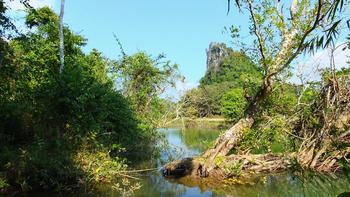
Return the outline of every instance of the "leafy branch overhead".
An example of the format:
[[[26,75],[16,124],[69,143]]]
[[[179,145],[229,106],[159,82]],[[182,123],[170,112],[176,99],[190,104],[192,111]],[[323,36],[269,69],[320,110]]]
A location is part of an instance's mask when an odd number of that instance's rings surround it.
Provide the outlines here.
[[[318,33],[313,37],[305,41],[302,47],[302,51],[314,53],[318,49],[322,48],[326,48],[331,45],[334,46],[336,40],[339,35],[339,30],[345,27],[350,28],[350,16],[341,14],[345,11],[348,0],[331,0],[333,1],[318,0],[317,2],[319,10],[317,8],[317,14],[320,14],[316,17],[314,25],[317,25],[313,28],[320,28]],[[299,8],[297,7],[299,0],[292,0],[289,6],[289,12],[288,11],[288,3],[291,1],[286,1],[276,0],[275,3],[275,8],[271,7],[269,12],[277,11],[280,15],[276,17],[282,20],[280,21],[285,23],[285,18],[292,20],[293,18],[293,12],[296,12]],[[242,11],[242,4],[247,3],[253,4],[255,2],[251,0],[247,1],[243,0],[235,0],[234,3],[237,7],[239,11]],[[230,12],[231,0],[228,0],[228,8],[227,14]],[[259,1],[258,4],[264,4],[264,1]],[[283,13],[289,13],[289,16],[288,17]],[[302,13],[306,14],[307,12]]]
[[[260,110],[272,92],[276,83],[276,77],[290,68],[291,64],[301,53],[314,48],[312,44],[314,36],[324,35],[324,30],[333,32],[340,23],[339,20],[343,11],[343,3],[336,1],[332,2],[320,0],[316,1],[308,0],[295,0],[289,2],[265,0],[259,1],[247,0],[235,1],[235,3],[242,12],[247,11],[250,21],[250,33],[254,38],[253,47],[258,53],[258,63],[263,70],[263,79],[261,85],[247,106],[245,112],[226,133],[218,138],[215,145],[204,153],[204,157],[208,158],[211,160],[218,156],[225,156],[234,148],[244,135],[244,131],[251,128],[257,120]],[[329,33],[325,36],[334,36],[337,34]],[[214,167],[208,164],[209,171]],[[322,46],[327,45],[332,42],[325,42]]]

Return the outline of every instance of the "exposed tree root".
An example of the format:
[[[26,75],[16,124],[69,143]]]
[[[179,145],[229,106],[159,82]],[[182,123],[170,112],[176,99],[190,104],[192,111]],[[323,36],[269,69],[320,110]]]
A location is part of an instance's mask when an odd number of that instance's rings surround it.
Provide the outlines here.
[[[333,151],[331,145],[325,145],[318,149],[315,149],[316,145],[314,140],[314,142],[310,142],[311,144],[301,150],[298,154],[298,162],[303,168],[310,169],[320,172],[338,172],[342,170],[346,166],[350,166],[350,147],[342,150],[337,150],[333,148]]]
[[[192,158],[187,158],[169,163],[163,167],[163,175],[167,177],[181,179],[192,179],[196,182],[204,182],[209,184],[211,183],[220,182],[233,177],[247,180],[254,177],[265,174],[280,172],[292,167],[293,163],[296,159],[296,153],[292,153],[287,155],[279,154],[244,155],[235,155],[216,157],[213,168],[209,173],[203,166],[207,166],[208,159],[202,157]]]
[[[263,173],[270,173],[279,172],[287,169],[293,166],[293,164],[296,158],[296,153],[291,153],[289,154],[270,154],[248,155],[231,155],[226,158],[223,166],[225,170],[228,177],[233,176],[241,176],[247,173],[254,173],[258,174]],[[232,167],[236,167],[233,169],[232,171]]]
[[[307,118],[302,124],[304,129],[302,133],[305,139],[300,148],[298,154],[298,161],[303,168],[306,168],[321,172],[335,172],[340,171],[344,168],[348,168],[350,165],[350,77],[348,76],[337,77],[333,76],[322,89],[320,97],[320,100],[314,103],[314,110],[315,118],[317,118],[317,122],[322,123],[322,127],[319,129],[308,126]]]

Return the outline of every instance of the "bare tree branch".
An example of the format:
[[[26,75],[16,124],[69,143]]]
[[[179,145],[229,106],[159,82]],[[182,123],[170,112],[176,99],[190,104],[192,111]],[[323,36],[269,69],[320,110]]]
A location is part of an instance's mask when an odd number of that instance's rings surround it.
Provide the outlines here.
[[[265,53],[264,54],[264,49],[263,44],[264,42],[262,37],[258,29],[257,25],[257,21],[254,13],[252,4],[250,0],[247,0],[248,4],[248,9],[250,13],[253,23],[253,27],[254,33],[256,36],[258,41],[259,49],[260,54],[262,58],[262,62],[265,69],[267,69]]]
[[[290,64],[297,56],[299,54],[305,49],[305,41],[306,39],[310,34],[312,32],[318,27],[319,23],[327,14],[331,9],[330,9],[324,14],[321,13],[322,8],[323,4],[322,0],[318,0],[318,6],[316,16],[316,18],[313,24],[303,35],[300,41],[296,50],[295,51],[282,66],[277,69],[271,73],[272,76],[276,75],[288,66],[290,65]]]

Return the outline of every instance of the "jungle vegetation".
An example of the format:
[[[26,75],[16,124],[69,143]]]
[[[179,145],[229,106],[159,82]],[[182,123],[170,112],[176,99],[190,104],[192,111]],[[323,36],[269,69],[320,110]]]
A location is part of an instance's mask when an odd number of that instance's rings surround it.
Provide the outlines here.
[[[343,17],[345,0],[327,1],[293,0],[290,6],[283,6],[283,1],[269,1],[235,0],[237,10],[248,14],[252,39],[251,46],[241,45],[237,29],[232,27],[232,37],[242,48],[238,50],[228,49],[229,55],[221,62],[219,70],[208,70],[198,87],[187,92],[178,103],[164,99],[161,95],[168,87],[173,87],[181,77],[177,65],[166,60],[164,55],[154,56],[142,51],[130,55],[125,53],[121,44],[116,38],[122,53],[119,59],[109,59],[96,49],[83,53],[83,47],[89,41],[75,33],[63,23],[64,4],[62,0],[60,17],[48,7],[34,9],[25,0],[21,1],[27,8],[25,21],[26,31],[21,33],[6,14],[8,7],[0,0],[0,186],[0,192],[40,190],[63,191],[96,190],[99,183],[108,183],[116,191],[128,195],[141,186],[137,183],[128,181],[132,178],[128,173],[138,162],[155,157],[159,154],[159,147],[155,146],[163,138],[157,131],[169,118],[190,117],[225,117],[232,124],[231,128],[223,132],[214,143],[197,145],[209,148],[202,155],[168,164],[163,174],[174,175],[178,172],[186,172],[196,180],[206,181],[208,177],[223,179],[261,173],[275,172],[295,167],[322,172],[337,172],[349,170],[350,156],[350,88],[350,69],[335,70],[334,62],[327,63],[328,69],[323,70],[321,80],[307,83],[295,84],[289,81],[292,63],[302,54],[329,47],[334,47],[340,26],[350,22]],[[197,137],[185,134],[192,141]],[[346,48],[350,48],[349,39]]]
[[[260,68],[243,52],[234,51],[230,48],[227,48],[229,56],[223,59],[218,70],[211,69],[210,67],[200,81],[199,87],[189,91],[185,94],[180,102],[183,102],[183,111],[185,117],[209,117],[225,115],[229,118],[235,118],[229,115],[230,106],[228,106],[225,95],[232,91],[240,91],[242,99],[250,94],[253,94],[259,83],[262,78],[262,74]],[[241,103],[237,99],[237,103]]]
[[[1,192],[40,190],[69,191],[83,189],[88,191],[93,190],[98,183],[109,183],[116,192],[131,192],[140,187],[137,183],[132,185],[127,174],[128,166],[132,166],[143,160],[158,156],[159,148],[153,145],[162,138],[156,130],[162,114],[166,108],[162,108],[163,100],[159,97],[165,87],[174,85],[175,78],[180,77],[176,65],[164,60],[164,55],[155,58],[145,52],[128,55],[124,53],[118,61],[105,58],[102,53],[95,49],[87,53],[83,52],[82,48],[88,41],[83,37],[75,33],[66,25],[62,26],[64,37],[64,55],[60,52],[61,22],[57,14],[47,7],[35,9],[27,5],[27,14],[25,19],[26,33],[19,32],[6,13],[7,8],[4,1],[0,1],[1,42],[0,81],[0,188]],[[115,184],[118,179],[125,179],[121,184]],[[64,59],[64,65],[60,60]]]

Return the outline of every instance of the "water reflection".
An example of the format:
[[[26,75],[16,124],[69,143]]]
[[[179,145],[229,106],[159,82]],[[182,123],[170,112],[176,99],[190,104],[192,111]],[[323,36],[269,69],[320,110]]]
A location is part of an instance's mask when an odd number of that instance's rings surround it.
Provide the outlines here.
[[[174,197],[212,196],[216,197],[223,196],[251,197],[260,196],[336,196],[341,193],[350,191],[350,182],[348,178],[344,176],[336,179],[329,176],[317,175],[310,173],[299,174],[290,172],[262,177],[258,179],[250,185],[223,185],[219,188],[192,187],[179,184],[174,181],[170,181],[163,178],[159,172],[148,173],[142,181],[143,188],[134,195],[138,197],[149,196],[155,197],[159,196]],[[161,129],[160,131],[164,133],[169,143],[169,148],[161,154],[161,161],[167,161],[197,155],[207,148],[210,143],[216,139],[220,132],[211,130],[201,129],[182,130],[178,129]]]
[[[168,197],[189,196],[187,197],[194,196],[212,196],[212,192],[210,191],[200,191],[200,189],[195,187],[191,188],[177,183],[166,180],[159,174],[150,174],[148,178],[149,179],[143,180],[142,185],[143,185],[142,189],[135,194],[136,197],[146,197],[150,196],[154,197],[161,196]]]
[[[220,132],[215,130],[199,129],[184,130],[178,129],[159,129],[165,136],[168,142],[168,147],[166,151],[162,151],[160,160],[163,162],[159,162],[161,165],[169,161],[177,159],[199,155],[207,146],[208,143],[216,139]],[[156,197],[160,196],[173,197],[184,196],[182,197],[203,196],[217,196],[213,192],[209,190],[205,191],[197,187],[189,187],[164,179],[159,172],[153,172],[148,174],[141,182],[143,186],[140,191],[135,194],[136,197]]]
[[[181,141],[184,145],[190,149],[195,150],[199,153],[200,153],[207,149],[212,143],[218,137],[220,133],[221,132],[217,130],[203,129],[188,129],[184,130],[181,130],[180,133]]]
[[[186,157],[190,157],[199,155],[202,152],[208,147],[210,143],[214,141],[218,136],[220,132],[216,130],[200,129],[187,129],[183,130],[179,129],[159,129],[164,134],[169,145],[167,149],[161,155],[161,160],[167,162],[176,159],[180,159]]]
[[[141,178],[141,184],[144,186],[132,196],[139,197],[219,197],[224,196],[247,197],[291,196],[302,197],[321,197],[336,196],[343,193],[343,196],[349,196],[350,188],[350,178],[344,175],[339,178],[333,178],[328,176],[305,172],[303,173],[289,172],[261,177],[250,184],[240,185],[229,185],[221,184],[219,188],[209,188],[204,185],[194,186],[187,186],[180,184],[173,180],[168,180],[162,177],[158,171],[144,174]],[[144,166],[148,166],[156,164],[160,167],[161,166],[172,159],[177,159],[197,155],[205,149],[211,141],[214,141],[219,134],[219,131],[204,130],[198,129],[187,130],[173,129],[161,129],[169,143],[169,146],[166,151],[162,152],[161,156],[157,161],[153,158],[146,162]],[[101,185],[101,193],[97,194],[85,195],[83,196],[107,196],[116,197],[120,195],[112,190],[110,186]],[[66,194],[42,193],[27,194],[23,193],[17,196],[52,196],[81,196],[76,194],[70,195]]]
[[[280,197],[289,196],[298,196],[302,197],[304,196],[317,197],[322,196],[326,197],[331,196],[336,196],[341,193],[348,191],[350,191],[350,183],[345,176],[340,177],[336,178],[332,178],[328,176],[322,175],[316,175],[311,173],[305,173],[302,175],[289,172],[280,174],[266,176],[261,178],[256,184],[252,185],[244,185],[226,186],[216,191],[216,192],[227,195],[232,196],[245,196],[249,197],[262,196],[282,196]]]

